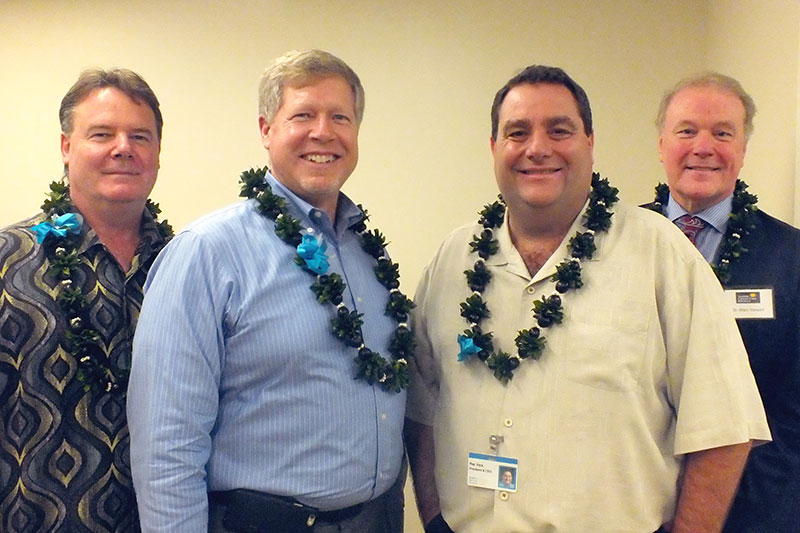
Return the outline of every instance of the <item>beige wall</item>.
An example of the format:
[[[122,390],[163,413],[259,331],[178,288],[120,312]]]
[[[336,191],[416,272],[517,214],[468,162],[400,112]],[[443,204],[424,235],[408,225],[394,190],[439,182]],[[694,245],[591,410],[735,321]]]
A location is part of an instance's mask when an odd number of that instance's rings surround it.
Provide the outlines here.
[[[695,51],[694,36],[704,33],[703,1],[624,1],[455,2],[305,1],[301,10],[294,1],[254,1],[222,2],[141,0],[133,4],[86,0],[67,2],[0,0],[0,175],[2,179],[0,226],[27,216],[39,206],[48,182],[60,174],[57,110],[61,97],[84,66],[126,66],[142,73],[161,98],[165,124],[160,178],[153,195],[177,228],[211,210],[237,200],[238,172],[267,161],[257,133],[256,88],[258,76],[271,59],[290,48],[322,47],[345,58],[361,76],[367,92],[367,109],[361,133],[361,161],[345,190],[371,210],[374,222],[392,239],[391,253],[403,263],[404,287],[412,292],[420,272],[447,231],[472,218],[481,205],[495,197],[488,144],[490,103],[495,91],[520,67],[535,62],[561,65],[584,85],[595,107],[597,169],[612,178],[630,201],[645,201],[660,174],[652,118],[660,92],[677,74],[703,67],[703,55]]]
[[[740,176],[751,185],[751,191],[759,196],[759,205],[772,214],[791,223],[797,215],[794,198],[795,194],[797,144],[798,50],[800,30],[800,3],[796,0],[712,0],[708,3],[706,44],[708,66],[737,78],[754,98],[758,110],[755,120],[755,130],[749,142],[744,166]]]
[[[662,91],[679,78],[702,68],[716,68],[740,78],[754,95],[760,110],[744,173],[766,208],[784,219],[792,219],[797,138],[793,122],[798,112],[798,5],[792,0],[621,0],[459,1],[408,0],[403,2],[309,0],[171,1],[140,0],[136,2],[0,0],[0,227],[29,215],[39,207],[49,181],[61,173],[57,111],[60,99],[83,67],[124,66],[138,71],[149,81],[162,102],[165,124],[160,177],[153,196],[177,228],[213,209],[237,201],[238,172],[267,161],[257,133],[256,79],[270,60],[290,48],[320,47],[342,56],[360,75],[367,91],[367,108],[360,139],[361,161],[344,190],[374,213],[372,220],[389,236],[391,253],[403,266],[405,291],[412,292],[420,273],[443,237],[454,227],[473,218],[477,210],[496,195],[488,147],[490,102],[495,91],[519,68],[535,62],[562,66],[585,87],[594,106],[596,134],[596,169],[610,178],[628,202],[645,202],[662,175],[657,156],[653,116]]]

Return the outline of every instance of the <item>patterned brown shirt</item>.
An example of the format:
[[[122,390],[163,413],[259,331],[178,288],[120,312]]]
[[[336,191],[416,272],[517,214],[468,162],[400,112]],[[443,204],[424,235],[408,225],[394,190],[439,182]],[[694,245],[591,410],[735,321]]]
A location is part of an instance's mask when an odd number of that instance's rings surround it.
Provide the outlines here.
[[[129,465],[129,444],[124,393],[87,391],[76,376],[78,365],[73,356],[62,347],[67,322],[56,300],[59,280],[47,272],[50,263],[30,228],[46,218],[41,214],[0,231],[0,423],[0,532],[127,532],[140,531]],[[92,229],[84,222],[77,250],[82,262],[73,278],[86,296],[93,329],[99,331],[101,348],[117,368],[130,368],[131,344],[141,305],[147,271],[165,242],[148,211],[143,214],[141,239],[129,271],[125,273]]]

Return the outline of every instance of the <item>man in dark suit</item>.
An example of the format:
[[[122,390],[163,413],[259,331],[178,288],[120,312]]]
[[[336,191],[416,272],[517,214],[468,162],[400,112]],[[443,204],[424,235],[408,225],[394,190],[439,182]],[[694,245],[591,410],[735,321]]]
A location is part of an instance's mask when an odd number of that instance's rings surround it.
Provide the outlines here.
[[[715,73],[709,73],[682,80],[662,99],[657,119],[660,158],[669,184],[656,187],[657,199],[646,207],[661,212],[681,228],[713,267],[730,298],[764,404],[774,441],[753,449],[726,524],[724,532],[798,531],[800,524],[800,382],[800,231],[756,209],[757,198],[746,191],[747,185],[737,178],[744,159],[748,139],[753,129],[754,102],[735,79]]]

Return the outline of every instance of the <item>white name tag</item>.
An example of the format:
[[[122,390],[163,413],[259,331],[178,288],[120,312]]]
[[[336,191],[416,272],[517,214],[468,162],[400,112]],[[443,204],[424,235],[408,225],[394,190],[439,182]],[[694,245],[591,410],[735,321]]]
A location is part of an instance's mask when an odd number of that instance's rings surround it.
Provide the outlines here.
[[[472,453],[468,456],[467,482],[469,486],[512,492],[516,492],[518,483],[518,463],[517,459],[484,454]]]
[[[773,292],[771,288],[743,288],[739,289],[729,289],[725,290],[726,297],[732,307],[734,315],[736,319],[774,319]]]

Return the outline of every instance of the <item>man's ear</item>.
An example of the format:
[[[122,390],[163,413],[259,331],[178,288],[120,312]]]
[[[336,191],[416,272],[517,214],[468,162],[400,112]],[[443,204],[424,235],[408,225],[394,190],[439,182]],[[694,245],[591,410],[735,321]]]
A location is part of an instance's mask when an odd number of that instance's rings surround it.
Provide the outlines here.
[[[70,138],[66,134],[62,132],[61,134],[60,141],[62,157],[62,161],[66,166],[69,162],[69,157],[71,145]]]
[[[263,116],[259,116],[258,123],[263,145],[268,151],[269,149],[270,138],[269,134],[270,130],[270,125]]]

